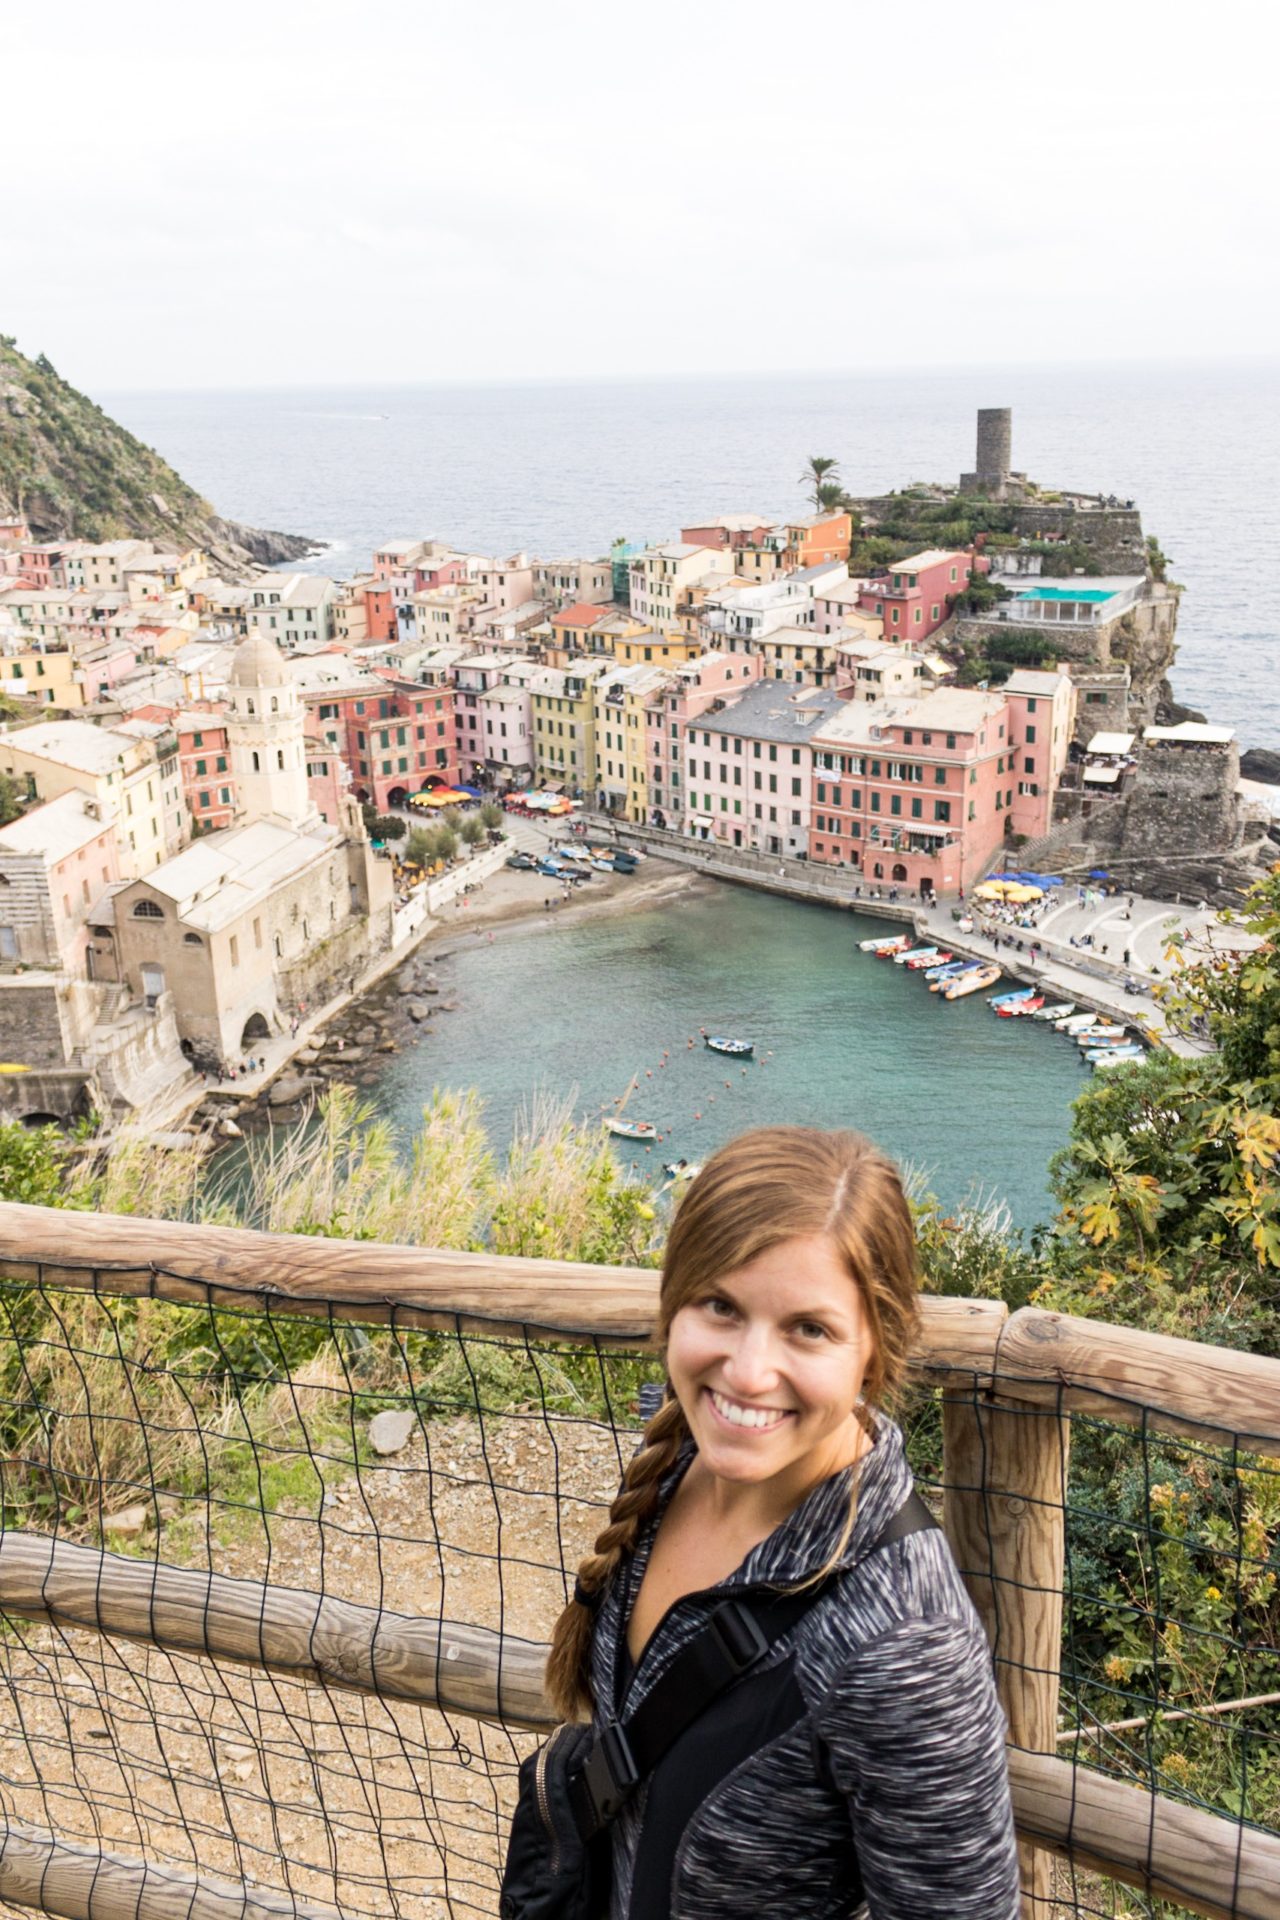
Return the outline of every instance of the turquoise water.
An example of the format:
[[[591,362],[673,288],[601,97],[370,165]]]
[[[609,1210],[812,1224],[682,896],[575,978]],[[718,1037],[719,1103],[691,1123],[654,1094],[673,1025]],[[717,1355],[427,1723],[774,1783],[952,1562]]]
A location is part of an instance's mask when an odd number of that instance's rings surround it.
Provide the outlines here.
[[[1086,590],[1042,587],[1017,594],[1016,599],[1025,600],[1087,602],[1098,602],[1114,597],[1112,591],[1103,589]]]
[[[1087,1082],[1075,1046],[1034,1022],[997,1020],[980,995],[949,1005],[928,992],[922,977],[858,951],[857,940],[886,934],[885,922],[723,887],[633,915],[496,929],[493,943],[468,935],[437,967],[442,985],[456,993],[458,1012],[438,1016],[422,1044],[393,1057],[372,1096],[381,1112],[410,1128],[434,1085],[480,1090],[495,1141],[505,1146],[516,1110],[540,1091],[571,1098],[578,1113],[599,1114],[639,1075],[626,1117],[654,1121],[665,1136],[660,1147],[618,1142],[619,1155],[651,1173],[667,1158],[701,1159],[724,1138],[755,1123],[782,1121],[858,1127],[926,1174],[933,1189],[951,1206],[976,1188],[1005,1197],[1018,1224],[1030,1225],[1049,1213],[1046,1162],[1067,1137],[1070,1101]],[[757,1058],[745,1066],[707,1051],[699,1029],[753,1040]]]

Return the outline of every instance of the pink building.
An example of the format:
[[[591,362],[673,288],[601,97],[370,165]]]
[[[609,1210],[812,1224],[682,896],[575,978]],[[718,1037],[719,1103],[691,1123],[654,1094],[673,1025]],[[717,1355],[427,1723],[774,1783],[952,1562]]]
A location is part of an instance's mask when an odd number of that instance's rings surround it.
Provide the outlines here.
[[[749,546],[760,545],[774,523],[768,519],[754,514],[728,514],[715,517],[702,525],[681,529],[681,543],[695,546],[724,547],[737,551]]]
[[[666,669],[663,683],[645,703],[647,787],[651,823],[680,831],[685,825],[685,747],[689,723],[718,703],[730,701],[759,679],[763,663],[758,656],[737,657],[711,650]]]
[[[173,722],[179,744],[179,764],[184,799],[193,821],[201,832],[230,826],[234,821],[238,804],[236,786],[230,770],[230,753],[225,722],[225,702],[204,702],[185,707],[175,714]]]
[[[528,782],[533,772],[532,699],[529,680],[535,670],[532,662],[493,654],[482,654],[459,661],[454,668],[454,709],[458,760],[462,778],[507,788]]]
[[[922,898],[972,888],[1004,841],[1014,799],[1016,755],[1009,738],[1009,710],[1003,694],[945,688],[916,700],[847,703],[813,735],[812,807],[808,850],[811,861],[855,868],[867,883]]]
[[[81,791],[70,791],[27,811],[0,831],[0,966],[22,965],[60,970],[81,978],[87,976],[88,922],[92,908],[107,888],[121,878],[114,819],[104,825],[97,802]]]
[[[808,854],[813,777],[813,741],[844,703],[834,692],[771,679],[756,682],[722,711],[706,711],[689,724],[686,740],[685,831],[701,839],[715,838],[733,846],[792,856]]]
[[[323,819],[330,825],[341,825],[340,800],[350,786],[350,778],[339,751],[327,742],[318,717],[308,711],[305,720],[305,743],[309,798]]]
[[[915,644],[929,635],[949,617],[952,602],[963,593],[974,573],[987,573],[991,561],[975,551],[933,549],[921,552],[894,563],[886,578],[870,580],[859,597],[859,606],[883,618],[885,638],[897,644]]]
[[[1076,688],[1069,675],[1056,670],[1017,670],[1001,688],[1009,707],[1009,733],[1016,760],[1011,832],[1035,840],[1052,826],[1054,800],[1067,759],[1075,721]]]

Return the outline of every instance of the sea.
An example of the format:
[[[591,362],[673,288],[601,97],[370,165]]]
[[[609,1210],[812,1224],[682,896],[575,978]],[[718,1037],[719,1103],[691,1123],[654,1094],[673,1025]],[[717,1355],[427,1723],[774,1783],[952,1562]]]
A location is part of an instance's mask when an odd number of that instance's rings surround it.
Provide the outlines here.
[[[435,536],[481,552],[529,551],[543,557],[601,554],[616,537],[645,542],[671,538],[682,525],[730,510],[782,517],[802,508],[807,457],[834,456],[849,491],[868,495],[918,479],[951,480],[972,467],[976,408],[1013,407],[1013,466],[1043,484],[1097,490],[1136,500],[1170,560],[1170,577],[1184,585],[1174,695],[1237,730],[1242,744],[1280,750],[1280,359],[1222,364],[1020,367],[946,371],[476,385],[355,386],[236,392],[104,393],[103,405],[231,518],[314,537],[325,550],[307,566],[341,576],[367,567],[374,547],[389,538]]]
[[[473,550],[549,557],[599,555],[618,537],[649,543],[722,511],[780,517],[803,507],[808,456],[833,456],[851,493],[874,493],[918,479],[953,479],[972,466],[976,408],[1012,406],[1014,466],[1043,483],[1135,498],[1183,586],[1175,696],[1237,730],[1243,745],[1280,747],[1280,362],[1222,365],[1031,368],[506,385],[358,386],[249,392],[109,393],[102,403],[230,517],[315,538],[323,551],[306,566],[341,576],[367,567],[374,547],[391,538],[434,536]],[[543,1094],[597,1116],[636,1079],[628,1114],[656,1121],[665,1140],[650,1153],[617,1144],[647,1175],[665,1157],[697,1160],[734,1130],[769,1118],[861,1126],[909,1163],[949,1207],[970,1199],[1004,1204],[1022,1227],[1050,1214],[1048,1160],[1069,1134],[1071,1100],[1088,1078],[1074,1047],[1036,1023],[997,1021],[980,998],[942,1007],[917,978],[858,952],[857,937],[880,929],[855,917],[720,886],[708,896],[575,926],[499,927],[492,942],[464,938],[444,963],[459,1007],[388,1064],[370,1098],[407,1133],[434,1086],[478,1087],[496,1143],[505,1145],[518,1114]],[[758,1054],[746,1073],[703,1049],[700,1028],[751,1036]]]

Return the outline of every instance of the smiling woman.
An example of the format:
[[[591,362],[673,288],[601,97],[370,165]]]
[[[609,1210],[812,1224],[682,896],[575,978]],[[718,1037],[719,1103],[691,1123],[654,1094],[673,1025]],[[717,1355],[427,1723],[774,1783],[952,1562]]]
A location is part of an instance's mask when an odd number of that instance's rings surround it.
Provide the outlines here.
[[[555,1631],[546,1685],[567,1717],[590,1712],[595,1736],[585,1773],[593,1784],[607,1771],[610,1920],[736,1920],[767,1888],[769,1909],[800,1919],[863,1910],[874,1920],[921,1920],[941,1912],[967,1920],[1013,1920],[1020,1904],[1000,1713],[986,1643],[943,1539],[914,1495],[900,1431],[882,1408],[902,1376],[918,1308],[913,1226],[896,1167],[861,1135],[776,1126],[744,1134],[719,1150],[690,1184],[669,1234],[658,1314],[670,1383]],[[755,1630],[755,1654],[723,1691],[691,1683],[700,1698],[649,1767],[631,1764],[617,1793],[614,1762],[636,1726],[651,1734],[667,1674],[693,1667],[729,1617]]]

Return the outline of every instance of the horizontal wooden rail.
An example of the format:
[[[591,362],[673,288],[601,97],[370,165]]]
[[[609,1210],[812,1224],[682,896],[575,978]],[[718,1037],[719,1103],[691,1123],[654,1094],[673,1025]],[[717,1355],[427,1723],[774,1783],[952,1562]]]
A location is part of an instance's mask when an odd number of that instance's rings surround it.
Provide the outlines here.
[[[300,1236],[0,1203],[0,1274],[27,1281],[128,1296],[150,1295],[176,1302],[246,1307],[319,1317],[432,1328],[470,1327],[510,1335],[532,1327],[569,1338],[599,1338],[641,1348],[650,1344],[657,1312],[659,1276],[656,1271]],[[999,1302],[925,1297],[917,1369],[989,1376],[1007,1309]]]
[[[1249,1451],[1280,1456],[1280,1360],[1203,1343],[1025,1307],[1011,1315],[1000,1337],[997,1367],[1002,1394],[1039,1405],[1090,1413],[1117,1424],[1142,1425],[1223,1445],[1232,1437]]]
[[[394,1613],[302,1590],[211,1574],[99,1551],[33,1533],[0,1532],[0,1613],[98,1631],[173,1653],[194,1654],[265,1669],[297,1679],[534,1728],[552,1724],[541,1686],[546,1647],[458,1623]]]
[[[1280,1920],[1280,1838],[1103,1775],[1050,1757],[1010,1749],[1009,1767],[1016,1818],[1020,1833],[1073,1862],[1213,1920]]]
[[[104,1632],[174,1653],[201,1654],[336,1687],[450,1710],[509,1727],[546,1731],[555,1721],[541,1689],[546,1647],[484,1629],[394,1614],[305,1592],[139,1561],[34,1535],[0,1535],[0,1612]],[[1280,1839],[1051,1757],[1010,1749],[1010,1769],[1018,1831],[1026,1839],[1215,1920],[1280,1920]],[[0,1859],[0,1899],[40,1905],[74,1920],[134,1920],[134,1910],[31,1902],[4,1883],[3,1855]],[[206,1911],[210,1920],[236,1920],[225,1900],[237,1890],[217,1888]],[[143,1905],[142,1920],[185,1920],[185,1908]],[[67,1858],[68,1885],[75,1888],[80,1867]],[[120,1889],[136,1898],[136,1880],[120,1879]],[[259,1920],[272,1920],[278,1908],[263,1905]],[[188,1900],[192,1883],[175,1879]]]
[[[0,1818],[0,1901],[60,1916],[60,1920],[342,1920],[340,1909],[251,1884],[198,1877],[178,1869],[62,1840],[42,1830],[19,1826]]]

